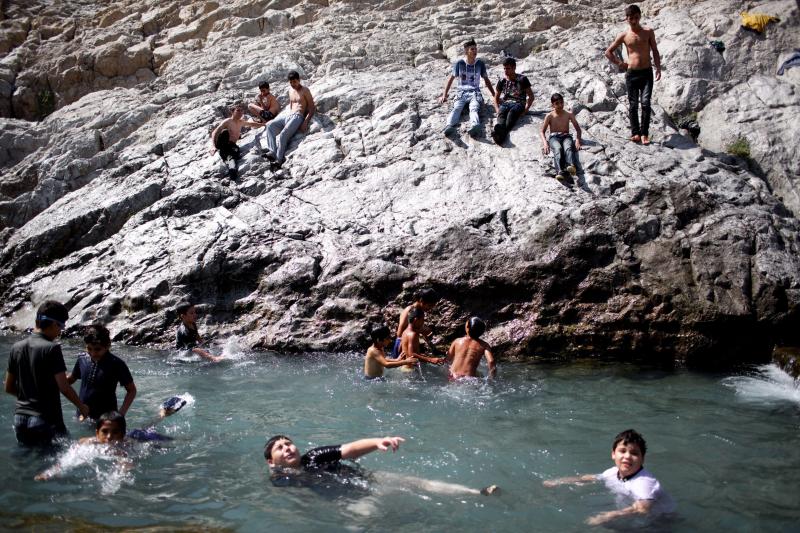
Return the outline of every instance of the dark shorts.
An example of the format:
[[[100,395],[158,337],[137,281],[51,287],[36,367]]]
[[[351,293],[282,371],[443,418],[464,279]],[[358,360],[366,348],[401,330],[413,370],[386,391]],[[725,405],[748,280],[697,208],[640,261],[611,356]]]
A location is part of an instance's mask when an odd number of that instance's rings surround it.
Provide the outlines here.
[[[401,351],[401,338],[396,338],[395,342],[394,342],[391,354],[389,358],[390,359],[397,359],[400,357]]]
[[[50,444],[54,438],[67,434],[66,428],[62,425],[52,424],[37,416],[31,415],[22,415],[18,414],[14,416],[14,429],[18,443],[29,446],[44,445]]]
[[[263,120],[268,121],[272,120],[276,116],[274,114],[267,110],[262,110],[260,114],[260,116]]]
[[[381,382],[385,382],[386,380],[384,376],[370,376],[364,375],[363,378],[364,381]]]

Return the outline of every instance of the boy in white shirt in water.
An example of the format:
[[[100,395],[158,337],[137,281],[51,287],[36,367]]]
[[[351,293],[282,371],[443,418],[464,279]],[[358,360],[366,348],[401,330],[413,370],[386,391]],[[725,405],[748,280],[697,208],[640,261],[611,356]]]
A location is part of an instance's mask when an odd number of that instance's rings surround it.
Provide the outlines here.
[[[599,474],[591,474],[547,480],[543,483],[546,488],[566,484],[580,485],[601,480],[617,496],[619,501],[629,504],[617,510],[600,513],[585,520],[588,525],[599,525],[621,517],[633,515],[642,515],[668,512],[672,510],[672,502],[668,495],[662,490],[658,481],[643,465],[646,449],[646,443],[643,437],[632,428],[618,434],[613,441],[611,457],[616,465]]]

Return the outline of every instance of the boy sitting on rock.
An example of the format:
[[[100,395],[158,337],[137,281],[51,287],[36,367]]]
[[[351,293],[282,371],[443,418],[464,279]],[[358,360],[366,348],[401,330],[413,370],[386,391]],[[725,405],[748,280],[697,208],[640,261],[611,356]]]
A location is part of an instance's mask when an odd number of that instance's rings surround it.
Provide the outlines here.
[[[476,137],[480,132],[480,120],[479,111],[483,103],[483,99],[480,88],[480,82],[482,77],[490,93],[495,97],[495,92],[489,79],[486,67],[482,60],[477,59],[477,45],[473,38],[464,43],[465,58],[454,63],[452,72],[447,81],[440,101],[443,105],[447,100],[450,88],[454,80],[458,77],[459,83],[452,110],[448,117],[446,126],[444,130],[444,135],[453,135],[457,130],[457,126],[464,107],[469,106],[470,123],[469,136]]]
[[[243,109],[239,104],[232,108],[232,116],[223,120],[210,134],[210,153],[212,154],[219,150],[221,159],[225,162],[228,168],[228,174],[231,179],[238,179],[238,170],[237,163],[240,156],[240,149],[236,143],[241,136],[241,129],[244,127],[250,127],[254,128],[263,127],[263,123],[247,121],[243,119]]]
[[[248,104],[248,110],[254,117],[259,118],[265,123],[276,117],[280,109],[280,105],[277,99],[270,91],[270,86],[268,82],[261,82],[259,85],[259,93],[253,103]]]
[[[577,162],[576,151],[581,149],[581,129],[574,115],[564,109],[564,100],[562,94],[554,93],[551,98],[552,111],[546,115],[540,133],[543,144],[543,149],[546,156],[552,151],[556,175],[556,179],[571,181],[571,176],[575,175]],[[574,142],[569,130],[570,122],[574,125],[577,138]],[[562,168],[562,155],[566,161],[566,168]],[[549,127],[550,132],[549,139],[545,136]]]
[[[511,129],[515,124],[519,117],[527,113],[534,101],[534,96],[530,82],[527,77],[516,73],[516,60],[508,56],[503,62],[505,78],[498,81],[494,95],[494,105],[497,116],[492,138],[496,144],[502,145]]]

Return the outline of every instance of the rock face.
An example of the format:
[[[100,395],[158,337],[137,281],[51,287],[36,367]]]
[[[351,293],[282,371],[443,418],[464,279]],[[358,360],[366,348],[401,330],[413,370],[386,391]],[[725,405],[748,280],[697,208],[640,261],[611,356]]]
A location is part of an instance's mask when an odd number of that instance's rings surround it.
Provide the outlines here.
[[[586,356],[681,360],[698,366],[769,358],[772,343],[796,336],[800,293],[799,223],[790,210],[797,195],[796,130],[797,76],[776,79],[772,72],[783,47],[798,35],[795,2],[765,2],[783,18],[752,43],[737,29],[740,6],[721,1],[644,3],[644,21],[657,29],[665,75],[654,91],[653,147],[627,143],[627,104],[623,79],[601,56],[622,25],[620,4],[610,1],[496,2],[306,2],[242,0],[230,2],[117,2],[97,10],[85,3],[11,4],[2,23],[4,115],[19,117],[0,119],[1,316],[5,327],[21,329],[32,325],[35,306],[47,297],[66,302],[76,323],[107,322],[116,341],[169,343],[175,331],[174,305],[185,298],[201,304],[203,330],[211,336],[239,334],[250,347],[286,350],[337,350],[361,347],[367,320],[394,321],[419,287],[434,286],[444,299],[429,318],[444,341],[461,334],[466,317],[478,313],[491,323],[486,337],[504,355]],[[502,55],[513,55],[532,83],[537,101],[500,148],[482,136],[447,139],[440,134],[449,108],[436,102],[462,41],[474,35],[495,83],[502,75]],[[238,180],[227,180],[219,157],[208,154],[208,134],[228,105],[253,97],[258,81],[267,80],[286,105],[286,72],[298,69],[315,97],[319,110],[307,134],[294,137],[285,168],[273,173],[261,153],[267,142],[262,128],[244,135]],[[562,92],[584,130],[583,172],[573,187],[552,179],[552,159],[542,154],[538,132],[552,92]],[[758,130],[749,161],[722,154],[729,133]],[[700,145],[678,131],[670,116],[702,109]],[[759,116],[746,91],[785,102]],[[728,48],[747,48],[747,61],[735,49],[720,56],[706,40],[735,35]],[[35,99],[47,82],[51,110]],[[488,105],[481,112],[487,133],[495,114]]]

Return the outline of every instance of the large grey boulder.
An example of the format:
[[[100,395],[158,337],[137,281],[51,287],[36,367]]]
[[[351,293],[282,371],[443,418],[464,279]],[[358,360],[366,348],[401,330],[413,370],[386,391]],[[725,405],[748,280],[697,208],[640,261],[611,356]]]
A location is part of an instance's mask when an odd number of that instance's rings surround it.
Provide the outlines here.
[[[726,90],[736,84],[715,55],[703,55],[697,72],[685,51],[701,45],[702,23],[685,32],[665,31],[665,56],[681,67],[656,85],[652,132],[656,145],[645,147],[627,142],[627,100],[622,77],[601,56],[620,26],[615,2],[480,2],[474,5],[446,2],[237,2],[221,5],[214,2],[173,2],[142,11],[140,3],[118,3],[101,11],[76,15],[83,24],[60,50],[136,63],[139,52],[129,28],[151,48],[154,79],[133,82],[124,67],[102,66],[112,89],[85,82],[72,97],[58,96],[54,111],[39,122],[0,119],[0,137],[14,143],[2,156],[0,288],[4,327],[29,328],[35,304],[48,297],[67,302],[76,323],[107,322],[117,341],[169,344],[174,331],[176,302],[187,298],[201,305],[203,331],[216,338],[236,333],[250,347],[289,350],[353,349],[362,346],[366,321],[393,321],[418,288],[430,284],[444,296],[430,320],[443,341],[458,336],[468,315],[480,314],[491,323],[486,337],[506,356],[534,355],[651,358],[709,364],[768,359],[773,340],[795,336],[800,294],[799,223],[752,164],[729,156],[702,133],[699,145],[676,129],[666,106],[724,106]],[[495,111],[483,108],[484,134],[447,140],[441,133],[449,107],[436,102],[462,41],[473,35],[496,83],[503,54],[518,56],[518,71],[530,76],[537,101],[501,148],[487,140]],[[285,168],[272,173],[262,154],[267,142],[262,128],[244,133],[238,180],[228,180],[218,157],[208,153],[208,134],[230,104],[252,97],[258,80],[267,79],[285,104],[287,71],[299,70],[317,100],[318,112],[308,132],[293,139]],[[553,91],[562,92],[584,130],[583,172],[572,187],[553,180],[551,157],[542,155],[539,130]],[[706,99],[677,99],[667,80],[672,76],[718,79],[720,90]],[[720,1],[654,2],[648,15],[666,26],[670,9],[693,17],[719,9]],[[30,26],[57,7],[25,10]],[[9,58],[36,44],[29,39],[10,47]],[[46,71],[57,63],[55,55],[30,67]]]

